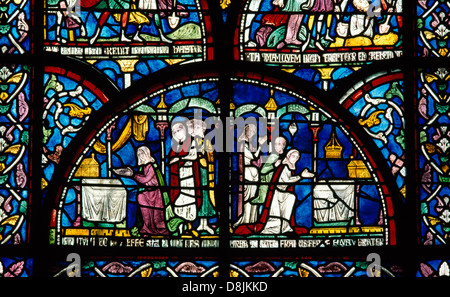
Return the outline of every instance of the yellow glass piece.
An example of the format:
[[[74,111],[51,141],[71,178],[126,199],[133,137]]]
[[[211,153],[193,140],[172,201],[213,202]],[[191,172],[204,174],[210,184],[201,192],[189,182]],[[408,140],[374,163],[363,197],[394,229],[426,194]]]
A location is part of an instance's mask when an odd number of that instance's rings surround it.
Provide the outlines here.
[[[150,277],[152,272],[152,267],[149,268],[142,271],[141,272],[141,277]]]
[[[326,154],[326,158],[342,158],[342,155],[343,147],[339,142],[335,132],[333,131],[327,144],[326,144],[324,149]]]
[[[298,268],[299,273],[299,277],[308,277],[309,275],[309,271],[306,270],[302,268]]]
[[[381,121],[378,116],[385,113],[385,111],[375,111],[377,112],[373,112],[367,119],[359,119],[359,124],[363,126],[368,126],[366,127],[371,128],[380,124],[381,122]]]
[[[160,101],[158,105],[157,104],[157,109],[167,109],[168,107],[165,102],[164,99],[165,99],[163,93],[160,97]]]
[[[274,97],[273,99],[274,94],[274,90],[270,90],[270,97],[268,101],[265,106],[265,109],[269,111],[276,111],[278,107],[276,103]]]
[[[87,116],[91,114],[92,110],[90,107],[88,107],[82,108],[75,104],[69,103],[67,103],[62,106],[70,108],[69,109],[69,116],[77,118],[82,119]]]
[[[2,224],[2,226],[7,224],[13,226],[15,225],[20,217],[20,215],[15,215],[13,216],[12,216],[2,221],[1,226]]]
[[[398,35],[392,32],[389,33],[384,35],[375,35],[374,39],[373,40],[373,44],[377,46],[386,46],[393,45],[397,43],[399,39]]]
[[[88,158],[84,159],[75,174],[75,177],[99,177],[100,175],[100,171],[98,162],[95,160],[95,156],[93,153],[90,158]]]
[[[362,160],[352,160],[347,166],[350,178],[364,179],[371,178],[371,174]]]
[[[347,39],[345,42],[344,46],[349,47],[366,46],[370,46],[372,45],[372,41],[371,39],[367,37],[363,37],[359,36],[360,37],[355,37]]]
[[[67,228],[69,229],[65,229],[65,235],[68,236],[89,236],[90,232],[89,233],[89,229],[83,229]]]

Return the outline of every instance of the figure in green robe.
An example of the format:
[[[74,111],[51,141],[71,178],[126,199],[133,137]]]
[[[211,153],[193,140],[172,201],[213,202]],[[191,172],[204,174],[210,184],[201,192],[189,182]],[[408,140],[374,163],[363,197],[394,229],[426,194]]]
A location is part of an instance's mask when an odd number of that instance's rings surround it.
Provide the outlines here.
[[[280,164],[283,157],[285,148],[286,148],[287,142],[286,138],[280,136],[275,139],[274,146],[274,153],[270,154],[268,158],[262,166],[260,174],[261,184],[258,191],[258,195],[250,202],[253,204],[263,204],[266,200],[267,196],[267,192],[269,188],[269,185],[271,181],[276,168]]]

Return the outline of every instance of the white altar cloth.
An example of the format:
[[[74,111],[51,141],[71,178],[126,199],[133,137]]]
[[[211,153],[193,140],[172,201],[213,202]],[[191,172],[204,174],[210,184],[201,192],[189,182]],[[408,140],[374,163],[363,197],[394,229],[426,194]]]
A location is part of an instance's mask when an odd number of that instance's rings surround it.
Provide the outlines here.
[[[127,192],[120,179],[82,179],[81,197],[82,199],[82,218],[89,221],[99,222],[118,223],[124,220],[126,216],[126,212]]]
[[[328,183],[330,184],[320,183],[315,186],[313,191],[314,205],[314,217],[316,221],[320,223],[341,222],[349,221],[353,218],[355,209],[355,184],[348,184],[349,181],[342,181],[342,183],[347,183],[347,184],[336,184]],[[334,181],[337,183],[341,181]]]

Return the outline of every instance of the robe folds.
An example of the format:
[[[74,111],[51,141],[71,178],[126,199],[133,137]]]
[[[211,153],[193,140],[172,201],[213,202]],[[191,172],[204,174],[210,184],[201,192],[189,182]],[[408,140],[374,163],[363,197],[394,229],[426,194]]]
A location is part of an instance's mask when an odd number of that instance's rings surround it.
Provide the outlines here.
[[[267,197],[264,203],[262,211],[256,223],[252,224],[247,224],[241,225],[237,227],[234,233],[240,235],[245,235],[258,234],[262,232],[266,226],[270,218],[272,202],[275,202],[277,190],[278,182],[283,171],[286,166],[282,165],[277,167],[272,177],[271,183],[267,192]],[[307,233],[307,229],[300,227],[296,227],[295,220],[295,215],[293,210],[289,220],[289,224],[295,234],[302,234]],[[288,185],[285,190],[286,193],[294,193],[294,185]]]
[[[133,178],[145,187],[138,192],[137,199],[140,208],[144,224],[140,232],[144,234],[159,235],[167,235],[169,233],[166,227],[164,213],[164,205],[163,196],[155,169],[151,162],[142,167],[142,172],[134,174]]]

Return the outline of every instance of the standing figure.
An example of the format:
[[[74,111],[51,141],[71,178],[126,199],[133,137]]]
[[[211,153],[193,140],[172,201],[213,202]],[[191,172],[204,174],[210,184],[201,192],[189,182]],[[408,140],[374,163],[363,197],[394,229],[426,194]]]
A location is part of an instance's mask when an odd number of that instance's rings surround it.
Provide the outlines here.
[[[94,34],[90,40],[90,44],[94,44],[97,40],[100,35],[102,29],[106,23],[112,13],[115,20],[120,23],[120,41],[124,42],[128,42],[132,41],[126,36],[126,34],[128,23],[132,23],[137,25],[140,30],[142,24],[149,24],[150,22],[148,18],[139,11],[134,11],[130,12],[130,9],[135,10],[136,6],[133,0],[80,0],[81,6],[83,8],[92,8],[97,9],[102,11]],[[117,10],[122,11],[119,13],[114,13],[113,10]]]
[[[188,131],[192,138],[193,142],[192,146],[195,146],[198,155],[199,171],[199,175],[200,181],[197,183],[201,185],[201,190],[196,192],[196,193],[201,195],[196,197],[200,202],[198,211],[199,225],[196,230],[199,232],[204,231],[210,234],[214,234],[214,230],[208,225],[208,219],[216,214],[214,207],[215,202],[209,194],[211,192],[207,189],[209,181],[208,175],[214,172],[208,172],[209,166],[214,164],[214,160],[211,143],[205,143],[204,138],[205,138],[204,134],[206,130],[206,123],[198,119],[193,119],[188,122]]]
[[[301,12],[305,11],[310,4],[309,3],[313,0],[287,0],[286,4],[282,11],[290,13],[289,15],[286,27],[286,33],[284,41],[278,45],[278,49],[286,45],[298,45],[299,47],[303,43],[298,39],[298,35],[304,16]]]
[[[167,198],[164,202],[163,194],[160,188],[163,186],[164,182],[162,175],[154,159],[151,155],[150,149],[145,146],[141,146],[136,151],[137,158],[138,172],[134,173],[132,168],[128,167],[123,169],[114,169],[114,172],[118,175],[131,177],[144,187],[138,190],[137,200],[142,215],[143,223],[140,233],[154,235],[165,235],[169,234],[165,221],[165,214],[166,208],[165,203],[168,203]]]
[[[90,44],[94,44],[99,36],[103,27],[106,23],[108,19],[111,14],[111,10],[127,10],[120,14],[121,42],[122,41],[126,42],[130,41],[125,35],[128,22],[129,13],[130,5],[130,0],[80,0],[81,6],[83,8],[90,8],[92,7],[97,10],[101,10],[102,12],[98,21],[95,33],[90,40]]]
[[[247,45],[251,46],[253,42],[251,40],[250,42],[250,37],[251,29],[253,21],[257,14],[256,14],[260,9],[260,5],[261,7],[262,0],[251,0],[249,5],[248,8],[249,13],[246,14],[245,20],[244,37],[244,42],[248,44]]]
[[[75,13],[68,13],[75,5],[78,0],[61,0],[58,4],[60,9],[56,13],[57,18],[56,23],[56,37],[57,41],[63,43],[68,42],[61,37],[61,28],[63,23],[63,19],[65,20],[65,24],[66,28],[71,29],[79,28],[81,36],[86,36],[86,29],[79,15]]]
[[[354,8],[361,13],[353,15],[350,19],[350,36],[354,37],[357,36],[364,36],[369,38],[373,38],[375,31],[375,23],[376,15],[381,13],[384,8],[387,8],[386,3],[382,0],[379,7],[374,7],[370,0],[353,0],[352,5],[353,3]],[[380,28],[388,28],[384,25],[388,24],[382,24]],[[391,18],[391,16],[387,16],[388,23]]]
[[[244,161],[242,170],[244,177],[243,202],[243,211],[240,218],[238,220],[234,225],[234,227],[244,224],[251,224],[257,222],[258,210],[258,205],[250,203],[256,197],[258,188],[257,182],[259,182],[259,172],[258,167],[253,164],[254,161],[258,160],[261,149],[260,145],[257,150],[252,149],[250,141],[254,138],[257,133],[257,127],[253,124],[249,124],[244,127],[244,130],[240,136],[237,143],[242,145],[242,149]],[[259,142],[265,142],[265,139],[260,139]]]
[[[284,151],[287,145],[287,141],[285,137],[281,136],[276,138],[274,142],[274,146],[275,152],[271,153],[267,159],[264,163],[261,169],[260,175],[261,185],[259,186],[258,193],[257,197],[251,202],[254,204],[264,204],[267,197],[267,193],[269,188],[270,183],[275,172],[277,167],[281,164],[281,162],[284,157]]]
[[[324,51],[324,49],[320,41],[322,29],[323,27],[325,16],[327,16],[326,24],[326,28],[325,39],[327,41],[334,42],[334,40],[330,35],[330,31],[332,23],[333,18],[334,6],[336,0],[314,0],[313,5],[310,10],[313,14],[310,15],[308,22],[308,33],[307,40],[305,46],[308,47],[311,37],[315,19],[315,13],[319,14],[317,21],[316,30],[316,36],[315,45],[319,50]]]
[[[187,132],[185,125],[182,123],[177,123],[172,126],[172,132],[173,138],[178,144],[177,148],[169,153],[169,165],[171,193],[170,196],[174,206],[174,213],[185,221],[179,227],[180,235],[185,231],[195,236],[198,236],[198,232],[194,230],[192,224],[197,218],[201,200],[201,188],[200,165],[197,145]]]
[[[255,228],[256,233],[263,227],[261,231],[262,234],[279,234],[291,232],[294,232],[295,222],[293,214],[293,211],[296,200],[293,184],[299,181],[303,178],[311,178],[315,175],[306,168],[302,171],[301,176],[295,176],[296,164],[300,157],[300,152],[295,149],[291,149],[286,155],[281,166],[278,167],[272,179],[272,183],[269,189],[264,209],[259,222]]]

